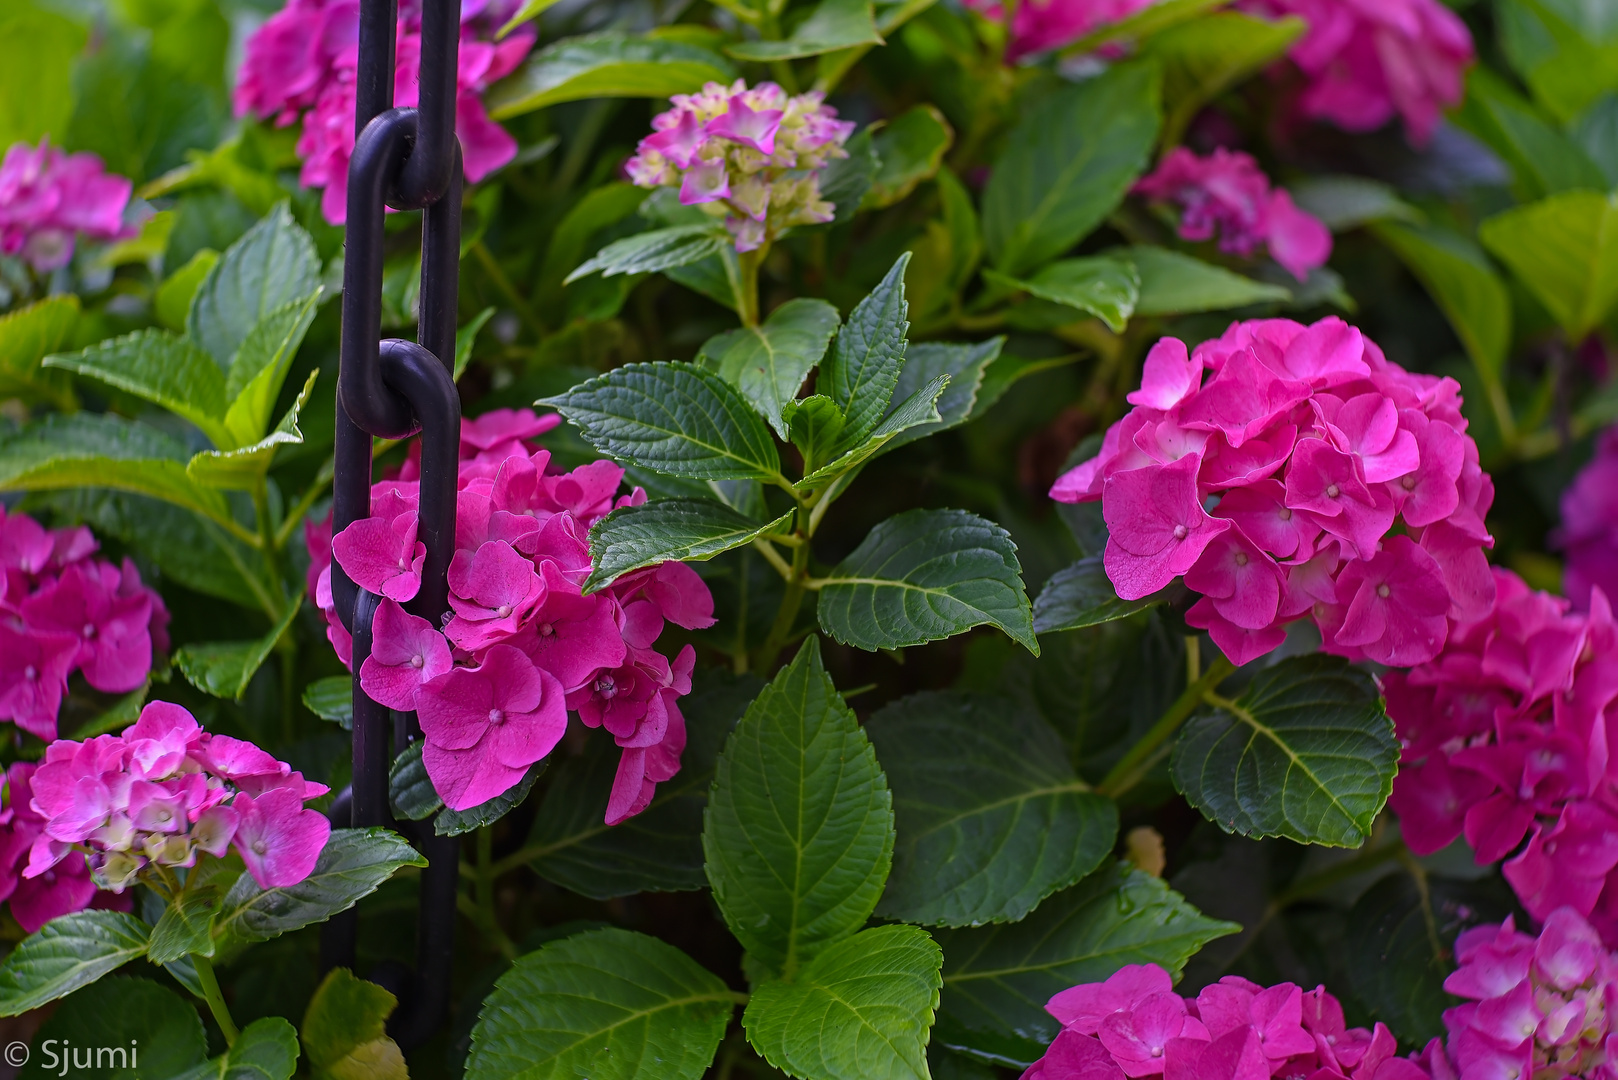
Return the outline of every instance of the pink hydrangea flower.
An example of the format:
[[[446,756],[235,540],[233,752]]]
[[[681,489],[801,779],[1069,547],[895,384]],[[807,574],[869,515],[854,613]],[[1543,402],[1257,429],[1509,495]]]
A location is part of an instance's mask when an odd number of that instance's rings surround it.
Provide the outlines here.
[[[823,104],[825,94],[815,91],[789,97],[777,84],[766,82],[750,89],[739,79],[731,86],[708,82],[700,93],[670,98],[674,108],[653,118],[653,133],[642,139],[623,171],[632,182],[643,187],[678,186],[683,205],[699,205],[725,221],[738,251],[751,251],[770,243],[794,225],[820,224],[832,220],[835,207],[820,196],[820,172],[830,160],[848,156],[843,146],[855,128],[852,122],[836,120],[836,110]]]
[[[1155,0],[1024,0],[1018,3],[1009,33],[1005,55],[1007,62],[1015,63],[1031,55],[1063,47],[1103,25],[1121,20],[1150,5]],[[999,0],[967,0],[967,6],[994,20],[1004,20],[1004,9]]]
[[[1288,56],[1305,80],[1296,105],[1305,117],[1328,120],[1349,131],[1372,131],[1398,116],[1402,118],[1408,139],[1417,146],[1426,145],[1446,108],[1458,104],[1464,93],[1464,72],[1475,56],[1470,35],[1462,19],[1438,0],[1245,0],[1244,6],[1258,14],[1274,17],[1298,15],[1308,24],[1307,32],[1291,46]]]
[[[361,683],[365,693],[380,704],[399,711],[412,711],[415,707],[415,693],[421,685],[449,671],[453,666],[450,648],[443,635],[424,619],[408,614],[395,601],[384,599],[378,607],[372,622],[373,644],[371,653],[361,667]]]
[[[1399,666],[1427,663],[1441,650],[1454,620],[1477,618],[1493,604],[1494,586],[1483,551],[1493,543],[1482,522],[1494,495],[1460,412],[1454,381],[1409,373],[1388,362],[1374,343],[1335,317],[1307,326],[1281,319],[1234,323],[1223,336],[1190,349],[1174,338],[1157,342],[1145,360],[1141,388],[1128,396],[1134,408],[1104,434],[1099,454],[1059,478],[1050,494],[1064,503],[1100,500],[1109,535],[1102,563],[1120,597],[1142,599],[1179,578],[1200,597],[1186,613],[1189,624],[1206,630],[1233,662],[1243,664],[1280,646],[1289,622],[1313,617],[1327,652]]]
[[[1331,232],[1317,219],[1296,207],[1287,191],[1273,188],[1253,158],[1246,153],[1218,148],[1208,157],[1200,157],[1184,147],[1176,147],[1162,160],[1154,171],[1136,184],[1133,190],[1153,200],[1180,206],[1179,236],[1192,241],[1218,240],[1221,251],[1249,257],[1262,246],[1300,281],[1306,278],[1310,270],[1325,264],[1332,248]]]
[[[1618,426],[1604,431],[1597,442],[1595,456],[1563,493],[1561,500],[1561,526],[1553,540],[1566,556],[1563,590],[1578,610],[1589,610],[1591,589],[1598,587],[1610,598],[1618,595]]]
[[[133,184],[124,177],[105,173],[101,159],[92,153],[65,154],[44,140],[36,147],[21,143],[12,144],[0,162],[0,255],[19,256],[40,273],[49,273],[70,263],[78,237],[102,241],[128,237],[136,231],[124,222]]]
[[[5,807],[0,812],[0,901],[8,901],[13,916],[26,932],[32,933],[51,920],[91,906],[123,907],[129,899],[100,891],[92,881],[84,854],[75,851],[43,874],[28,879],[22,876],[31,848],[43,830],[44,818],[32,808],[31,778],[38,766],[28,762],[15,762],[5,772]]]

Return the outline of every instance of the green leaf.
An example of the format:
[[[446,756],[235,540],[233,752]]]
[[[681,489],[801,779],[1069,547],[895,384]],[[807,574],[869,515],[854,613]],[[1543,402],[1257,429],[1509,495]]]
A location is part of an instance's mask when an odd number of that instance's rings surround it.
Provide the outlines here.
[[[760,523],[713,499],[668,499],[616,510],[592,526],[589,537],[593,569],[584,586],[587,592],[602,588],[627,572],[666,561],[699,562],[763,536],[789,531],[793,510],[769,523]]]
[[[900,256],[876,288],[857,304],[838,333],[836,341],[817,381],[817,391],[832,398],[846,415],[842,449],[859,445],[886,415],[904,358],[908,323],[903,278],[910,256],[908,252]]]
[[[941,217],[927,221],[923,233],[911,243],[913,258],[906,273],[906,290],[918,322],[927,322],[929,317],[946,311],[968,283],[982,256],[982,243],[976,210],[964,186],[948,168],[938,173],[935,183],[941,206]]]
[[[445,808],[440,811],[434,820],[435,834],[442,836],[458,836],[492,824],[520,805],[530,793],[536,781],[547,769],[550,761],[542,760],[530,766],[522,780],[505,792],[478,805],[461,811]]]
[[[758,62],[781,61],[804,58],[854,46],[883,44],[884,40],[876,27],[871,0],[822,0],[811,15],[795,29],[788,39],[776,41],[747,41],[726,46],[726,52],[734,58]]]
[[[297,1033],[289,1021],[277,1016],[256,1020],[241,1031],[236,1041],[224,1054],[175,1077],[170,1080],[289,1080],[296,1069],[298,1054]]]
[[[891,795],[868,739],[822,666],[818,640],[812,636],[748,709],[720,755],[705,820],[703,839],[707,875],[724,918],[753,961],[790,979],[816,955],[861,928],[876,905],[891,866],[894,837]]]
[[[26,4],[8,5],[0,21],[0,146],[9,147],[18,142],[37,143],[43,136],[52,136],[59,146],[74,110],[75,98],[72,76],[75,57],[84,47],[88,30],[63,14]]]
[[[336,723],[346,730],[351,729],[353,713],[352,676],[344,675],[319,679],[307,685],[302,695],[302,702],[311,712],[322,719]]]
[[[1289,186],[1289,191],[1298,207],[1316,217],[1334,232],[1342,232],[1374,221],[1401,221],[1420,224],[1423,216],[1419,210],[1400,199],[1392,187],[1374,180],[1350,175],[1311,176],[1300,183]]]
[[[1142,316],[1159,316],[1223,310],[1261,303],[1290,300],[1291,292],[1280,286],[1261,283],[1180,253],[1157,247],[1138,246],[1118,252],[1134,264],[1139,276],[1140,292],[1134,314]]]
[[[853,136],[843,145],[848,157],[832,160],[820,174],[820,186],[821,197],[835,206],[834,224],[842,224],[851,219],[858,210],[880,167],[880,161],[875,152],[873,127],[868,125]]]
[[[604,454],[661,472],[698,479],[768,479],[780,477],[780,460],[768,428],[740,392],[718,376],[690,363],[659,362],[626,365],[574,387],[564,394],[537,402],[555,408],[578,427],[583,438]]]
[[[1060,55],[1066,58],[1095,52],[1100,46],[1112,42],[1143,42],[1164,31],[1203,14],[1210,9],[1222,6],[1224,0],[1162,0],[1117,21],[1101,25],[1063,48]]]
[[[734,1009],[735,997],[721,981],[676,948],[650,936],[609,927],[573,935],[519,958],[497,981],[474,1026],[466,1066],[466,1080],[573,1080],[586,1075],[594,1080],[697,1080],[707,1072]]]
[[[1036,633],[1045,634],[1093,626],[1123,618],[1166,600],[1166,590],[1135,601],[1126,601],[1119,598],[1104,570],[1100,555],[1085,558],[1057,572],[1049,580],[1033,603],[1033,623]]]
[[[908,196],[920,183],[937,175],[954,138],[954,131],[941,111],[932,104],[921,104],[912,107],[889,122],[873,135],[873,148],[880,164],[862,203],[867,208],[880,208],[896,204]]]
[[[171,1077],[205,1060],[208,1042],[196,1006],[172,991],[147,979],[117,976],[103,979],[71,995],[55,1009],[33,1037],[34,1052],[17,1075],[20,1080],[43,1080],[60,1076],[68,1043],[80,1048],[95,1047],[95,1064],[88,1068],[71,1068],[74,1077],[95,1080],[137,1080],[141,1077]]]
[[[1059,736],[1040,716],[1009,698],[928,691],[896,700],[876,712],[865,724],[893,790],[897,835],[893,872],[876,912],[895,921],[951,926],[1019,921],[1051,893],[1072,885],[1094,870],[1112,849],[1119,819],[1113,801],[1094,794],[1075,774]]]
[[[1480,248],[1459,234],[1436,228],[1421,229],[1386,221],[1373,227],[1375,235],[1388,246],[1422,283],[1447,318],[1477,369],[1497,382],[1511,344],[1511,301],[1506,288]]]
[[[213,696],[239,700],[261,666],[295,618],[302,603],[301,591],[287,606],[280,620],[264,637],[252,641],[220,642],[182,646],[174,653],[174,663],[194,686]]]
[[[893,408],[869,434],[863,442],[805,476],[795,485],[799,491],[807,491],[838,476],[857,468],[884,449],[887,444],[905,432],[921,427],[936,430],[943,420],[936,403],[947,388],[951,375],[941,373]],[[839,440],[839,446],[846,443],[846,425],[843,438]]]
[[[238,354],[255,326],[282,307],[309,295],[319,287],[321,264],[312,239],[293,219],[284,202],[230,246],[205,278],[194,296],[187,320],[187,335],[212,356],[222,371],[229,374]]]
[[[564,286],[590,273],[600,272],[604,276],[655,272],[698,262],[717,253],[731,242],[725,230],[716,224],[690,224],[643,232],[609,243],[589,259],[574,269],[563,281]]]
[[[41,371],[41,360],[67,342],[79,318],[80,300],[75,294],[67,294],[49,297],[0,317],[0,394],[32,400],[42,397],[62,407],[73,407],[74,397],[67,376]]]
[[[938,421],[914,425],[899,432],[882,447],[884,452],[967,422],[972,416],[987,369],[998,358],[1005,339],[997,337],[974,345],[930,342],[907,346],[906,357],[892,399],[900,403],[910,401],[914,394],[940,376],[948,376],[949,382],[934,404],[940,416]]]
[[[1577,344],[1606,319],[1618,297],[1618,204],[1611,195],[1574,190],[1498,214],[1480,223],[1478,233],[1483,245],[1507,266],[1563,327],[1570,343]]]
[[[244,446],[263,439],[273,409],[295,354],[316,314],[324,290],[318,287],[308,295],[271,311],[248,332],[228,373],[225,392],[230,403],[224,421],[234,437],[234,446]]]
[[[555,4],[558,0],[526,0],[519,9],[498,31],[497,37],[503,38],[522,23],[533,19]]]
[[[1220,700],[1195,714],[1183,731],[1173,755],[1172,772],[1176,785],[1190,802],[1225,831],[1251,837],[1284,836],[1302,843],[1357,847],[1370,835],[1372,822],[1385,804],[1397,769],[1400,747],[1372,676],[1341,659],[1318,654],[1295,657],[1258,672],[1237,701]]]
[[[419,740],[410,743],[399,753],[390,766],[389,775],[389,793],[390,807],[396,817],[414,821],[423,820],[443,809],[443,802],[428,776],[423,760],[424,743]]]
[[[278,447],[285,445],[301,445],[305,439],[297,422],[320,373],[317,367],[310,372],[302,389],[273,432],[253,444],[226,451],[203,451],[194,456],[187,466],[187,475],[198,482],[214,488],[248,491],[256,490],[273,463]]]
[[[533,868],[544,879],[598,901],[645,891],[697,890],[707,887],[701,837],[704,812],[720,746],[764,683],[755,676],[736,676],[714,669],[698,670],[692,693],[679,702],[689,732],[681,770],[673,779],[659,784],[648,809],[616,826],[605,826],[604,815],[622,751],[603,733],[591,738],[582,757],[560,761],[541,803],[525,848]]]
[[[221,913],[215,922],[215,937],[247,941],[266,940],[325,919],[348,908],[375,889],[402,866],[426,866],[425,860],[399,835],[383,828],[333,829],[311,875],[299,884],[282,888],[263,889],[244,871],[226,895]]]
[[[1220,11],[1171,27],[1152,37],[1142,48],[1142,55],[1158,59],[1163,69],[1164,145],[1175,146],[1196,112],[1231,86],[1253,74],[1280,56],[1308,28],[1303,19],[1290,16],[1273,22],[1233,11]]]
[[[1004,273],[1018,277],[1058,256],[1089,234],[1122,199],[1146,165],[1159,130],[1159,76],[1154,64],[1118,64],[1099,77],[1061,87],[1027,111],[1012,131],[991,175],[983,200],[984,241],[991,261]]]
[[[145,953],[149,932],[147,925],[131,914],[102,910],[88,909],[54,919],[20,942],[0,965],[0,1016],[15,1016],[66,995]]]
[[[64,369],[91,378],[144,399],[181,416],[201,429],[216,446],[233,447],[236,441],[225,424],[225,379],[210,356],[187,339],[164,331],[149,329],[95,344],[78,353],[52,355],[45,358],[44,367]]]
[[[995,625],[1036,655],[1039,649],[1014,543],[1002,527],[962,510],[911,510],[879,523],[853,552],[820,582],[819,616],[822,627],[838,641],[868,650],[903,647],[945,638],[979,625]]]
[[[1466,95],[1461,108],[1451,114],[1458,126],[1483,141],[1510,166],[1526,201],[1561,192],[1578,189],[1605,189],[1607,185],[1599,169],[1573,141],[1556,128],[1504,80],[1481,65],[1475,65],[1467,72]]]
[[[202,248],[195,252],[186,264],[168,276],[157,289],[153,302],[154,313],[161,326],[178,333],[183,333],[187,314],[195,294],[208,273],[219,260],[219,252],[209,248]]]
[[[796,298],[780,306],[759,326],[739,329],[727,335],[723,351],[713,356],[719,374],[746,396],[780,437],[786,438],[786,426],[781,417],[782,408],[794,399],[807,376],[821,360],[841,320],[835,307],[819,299]]]
[[[220,897],[217,889],[205,886],[184,893],[176,900],[170,902],[152,930],[148,946],[147,957],[154,964],[167,964],[193,953],[208,957],[214,956],[215,947],[212,935],[212,921],[220,906]]]
[[[7,436],[0,436],[0,490],[56,490],[89,486],[111,488],[154,497],[222,522],[233,519],[222,495],[191,480],[185,470],[186,449],[183,444],[152,427],[111,415],[79,412],[71,415],[50,415]]]
[[[484,326],[496,312],[496,307],[490,306],[483,309],[457,331],[453,372],[453,378],[458,381],[470,362],[473,347],[476,338]]]
[[[380,986],[360,979],[345,968],[334,968],[328,973],[309,1002],[303,1021],[301,1040],[313,1080],[409,1080],[405,1061],[397,1044],[385,1032],[385,1022],[398,1003],[396,996]]]
[[[769,981],[755,987],[742,1019],[750,1043],[770,1064],[792,1076],[828,1080],[929,1080],[925,1049],[939,998],[942,952],[925,930],[915,926],[893,925],[868,929],[834,945],[808,963],[793,982]]]
[[[832,399],[822,394],[816,394],[787,404],[783,412],[791,442],[800,451],[805,469],[813,472],[820,464],[836,457],[842,434],[846,424],[842,411]]]
[[[1238,925],[1206,918],[1159,879],[1120,863],[1101,869],[1073,887],[1049,898],[1022,922],[935,933],[944,953],[942,1009],[955,1033],[977,1033],[1032,1045],[1031,1061],[1062,1028],[1044,1009],[1045,1003],[1058,992],[1081,983],[1100,982],[1125,964],[1156,963],[1176,976],[1189,958],[1210,940],[1240,931]],[[984,1046],[984,1041],[974,1040],[966,1046]]]
[[[593,98],[620,97],[665,98],[675,94],[696,92],[708,80],[729,84],[736,72],[719,53],[671,38],[642,37],[613,32],[564,38],[535,52],[513,74],[491,87],[484,100],[494,120],[502,120],[557,103]]]
[[[1115,333],[1122,332],[1140,297],[1141,281],[1135,266],[1127,260],[1103,256],[1058,260],[1026,278],[1015,278],[990,269],[984,272],[985,279],[996,284],[1021,290],[1035,297],[1094,315],[1102,320]]]

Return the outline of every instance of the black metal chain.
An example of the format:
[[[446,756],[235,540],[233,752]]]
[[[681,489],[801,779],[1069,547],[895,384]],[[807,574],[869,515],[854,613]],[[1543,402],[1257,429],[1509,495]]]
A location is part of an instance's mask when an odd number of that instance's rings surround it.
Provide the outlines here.
[[[459,396],[453,381],[460,232],[462,158],[454,130],[460,16],[458,0],[423,0],[419,107],[393,108],[397,0],[362,0],[356,82],[356,145],[349,165],[333,508],[333,534],[371,513],[372,438],[402,439],[420,432],[422,442],[418,538],[426,547],[420,590],[405,608],[438,627],[448,606],[447,571],[454,547],[460,414]],[[353,827],[391,826],[410,833],[430,862],[421,879],[415,972],[381,970],[367,974],[396,992],[401,1001],[388,1025],[396,1040],[409,1047],[435,1031],[447,1014],[459,859],[457,838],[437,836],[431,823],[393,823],[388,800],[388,773],[393,754],[421,735],[413,714],[394,714],[368,697],[360,685],[359,670],[371,651],[371,623],[379,598],[358,588],[334,561],[331,571],[335,608],[353,636],[353,779],[346,803]],[[424,210],[418,341],[380,340],[385,207]],[[322,942],[325,965],[354,967],[357,916],[353,909],[328,923]]]

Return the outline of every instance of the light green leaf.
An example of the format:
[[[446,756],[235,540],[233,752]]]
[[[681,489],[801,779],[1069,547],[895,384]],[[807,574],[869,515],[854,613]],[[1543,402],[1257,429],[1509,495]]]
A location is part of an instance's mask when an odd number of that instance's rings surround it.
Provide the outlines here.
[[[353,712],[352,685],[352,676],[345,675],[319,679],[309,684],[303,692],[302,701],[306,708],[322,719],[337,723],[345,729],[351,729]]]
[[[791,442],[800,452],[805,468],[812,472],[822,463],[837,456],[838,448],[846,422],[841,410],[832,399],[822,394],[815,394],[806,398],[788,402],[783,412]]]
[[[476,337],[496,311],[496,307],[490,306],[483,309],[467,323],[457,331],[453,372],[453,378],[458,381],[469,363]]]
[[[992,173],[983,200],[984,241],[991,261],[1004,273],[1018,277],[1060,255],[1089,234],[1122,199],[1146,166],[1159,130],[1158,68],[1148,63],[1119,64],[1097,78],[1062,86],[1026,112],[1011,133]]]
[[[301,592],[289,602],[279,622],[264,636],[256,640],[210,643],[184,646],[175,651],[174,663],[194,686],[216,697],[240,700],[258,670],[295,618],[302,603]]]
[[[210,356],[189,340],[164,331],[149,329],[95,344],[80,352],[46,356],[44,367],[64,369],[91,378],[165,408],[196,425],[217,446],[229,448],[237,444],[224,421],[226,405],[224,377]]]
[[[75,403],[68,376],[41,371],[41,360],[66,343],[79,318],[80,300],[75,294],[66,294],[46,298],[30,305],[0,316],[0,395],[21,397],[28,400],[44,397],[61,407],[70,407]]]
[[[1482,65],[1473,65],[1466,75],[1466,96],[1460,109],[1451,114],[1456,124],[1492,148],[1511,168],[1526,201],[1574,189],[1604,189],[1607,185],[1600,171],[1578,145],[1556,128],[1502,78]]]
[[[941,1042],[981,1051],[1012,1043],[1007,1059],[1015,1062],[1018,1045],[1030,1054],[1020,1064],[1030,1063],[1062,1028],[1043,1006],[1055,994],[1077,984],[1100,982],[1126,964],[1155,963],[1177,976],[1188,958],[1209,941],[1241,930],[1237,925],[1207,918],[1161,881],[1121,862],[1099,870],[1077,885],[1050,898],[1021,922],[968,929],[938,931],[935,935],[944,952]]]
[[[318,288],[307,296],[271,311],[248,332],[228,373],[225,394],[230,403],[224,419],[238,447],[248,445],[263,438],[273,409],[294,356],[317,312],[322,290]]]
[[[84,48],[88,29],[60,12],[20,3],[8,5],[0,16],[0,146],[9,147],[18,142],[37,143],[43,136],[53,136],[59,146],[73,114],[76,95],[73,79],[74,59]]]
[[[322,920],[348,908],[375,889],[402,866],[426,866],[426,861],[399,835],[383,828],[333,829],[310,877],[293,886],[263,889],[244,871],[224,898],[221,914],[215,919],[215,938],[259,942]]]
[[[816,955],[863,927],[878,900],[890,869],[894,839],[891,795],[870,744],[853,713],[838,694],[821,661],[818,640],[812,636],[751,705],[720,756],[706,814],[703,841],[708,879],[725,920],[754,962],[790,980]]]
[[[538,403],[558,409],[596,449],[615,458],[673,475],[702,479],[768,479],[780,476],[780,459],[768,428],[740,392],[716,375],[690,363],[661,362],[626,365]]]
[[[1423,217],[1419,210],[1400,199],[1393,188],[1383,183],[1362,177],[1346,175],[1311,176],[1288,189],[1298,207],[1316,217],[1334,232],[1342,232],[1374,221],[1400,221],[1419,224]]]
[[[812,14],[796,27],[788,39],[777,41],[749,41],[726,46],[726,53],[737,59],[762,62],[799,59],[850,47],[885,43],[875,24],[871,0],[821,0]]]
[[[1418,228],[1386,221],[1373,227],[1374,234],[1391,248],[1427,290],[1447,318],[1477,369],[1492,382],[1498,382],[1511,342],[1511,302],[1506,287],[1481,250],[1461,235],[1436,228]]]
[[[1119,598],[1102,565],[1102,558],[1098,555],[1082,559],[1054,574],[1033,603],[1033,623],[1036,633],[1052,633],[1098,625],[1129,616],[1166,600],[1166,590],[1135,601],[1125,601]]]
[[[728,233],[718,224],[691,224],[643,232],[609,243],[588,260],[574,269],[564,280],[564,285],[596,271],[608,276],[661,271],[698,262],[717,253],[731,242]]]
[[[733,67],[718,53],[681,41],[611,32],[564,38],[533,53],[513,74],[493,86],[484,99],[492,117],[500,121],[546,106],[577,100],[608,97],[666,98],[675,94],[697,92],[706,81],[728,83],[736,76]]]
[[[300,393],[273,432],[256,442],[238,449],[223,451],[203,451],[194,456],[187,466],[187,473],[193,480],[213,488],[249,491],[255,490],[271,467],[278,447],[285,445],[301,445],[305,439],[297,422],[319,375],[319,368],[311,371]],[[250,385],[248,393],[254,392]]]
[[[334,968],[328,973],[309,1002],[302,1024],[301,1040],[313,1080],[408,1080],[408,1072],[401,1050],[386,1033],[385,1023],[397,1004],[397,997],[381,986],[360,979],[346,968]]]
[[[1561,325],[1570,343],[1578,344],[1609,315],[1618,296],[1618,204],[1611,195],[1588,191],[1571,191],[1495,215],[1479,225],[1479,237],[1488,250],[1507,265]]]
[[[778,307],[760,326],[735,330],[726,335],[724,350],[713,356],[719,375],[740,389],[779,436],[786,438],[786,426],[781,418],[782,408],[796,396],[806,377],[820,361],[841,321],[836,308],[820,299],[796,298]]]
[[[1498,39],[1513,67],[1520,73],[1537,99],[1564,124],[1602,95],[1618,87],[1618,42],[1612,41],[1611,27],[1600,25],[1608,20],[1598,4],[1594,9],[1535,0],[1504,0],[1494,8]]]
[[[389,773],[389,793],[390,807],[397,818],[415,821],[423,820],[443,809],[443,802],[428,776],[423,760],[424,745],[419,739],[408,744],[391,763]]]
[[[591,737],[584,755],[559,762],[538,811],[524,850],[536,874],[578,894],[601,900],[648,891],[686,891],[706,888],[702,842],[703,814],[721,745],[764,684],[755,676],[734,676],[720,669],[698,669],[692,693],[679,701],[689,735],[679,774],[660,784],[646,810],[613,827],[603,821],[622,750],[604,732]]]
[[[1341,659],[1317,654],[1291,658],[1258,672],[1237,701],[1219,700],[1199,711],[1184,728],[1172,758],[1174,782],[1191,804],[1226,831],[1249,837],[1284,836],[1302,843],[1356,848],[1365,841],[1390,792],[1400,752],[1392,721],[1386,716],[1374,677]]]
[[[832,461],[803,477],[795,486],[801,491],[806,491],[860,466],[885,448],[887,444],[905,432],[924,426],[934,430],[943,422],[936,403],[949,384],[951,376],[941,373],[895,407],[870,433],[864,441]],[[840,445],[846,443],[846,426],[845,437],[839,441]]]
[[[770,523],[760,523],[713,499],[667,499],[615,510],[590,528],[589,540],[593,569],[584,586],[587,593],[603,587],[630,571],[667,561],[700,562],[762,536],[788,531],[794,511],[789,511]]]
[[[913,107],[886,124],[873,135],[873,148],[880,164],[862,203],[867,208],[880,208],[896,204],[908,196],[920,183],[937,175],[954,138],[953,129],[939,109],[932,104],[921,104]]]
[[[217,889],[205,886],[184,893],[176,900],[170,902],[151,931],[147,954],[148,959],[154,964],[167,964],[193,953],[208,957],[214,956],[215,946],[211,932],[212,922],[220,907],[220,897]]]
[[[537,780],[548,768],[549,760],[545,759],[531,765],[521,780],[510,789],[478,805],[459,811],[444,807],[434,819],[435,834],[442,836],[459,836],[490,825],[515,809],[527,798]]]
[[[892,399],[902,403],[908,401],[924,386],[941,376],[947,376],[950,382],[934,403],[941,419],[937,422],[917,424],[899,432],[881,448],[884,452],[967,422],[971,418],[987,369],[999,357],[1005,338],[997,337],[974,345],[930,342],[910,345]]]
[[[755,987],[742,1020],[750,1043],[770,1064],[792,1076],[829,1080],[929,1080],[925,1048],[939,998],[941,950],[923,928],[892,924],[865,930],[835,945],[808,963],[793,982],[769,981]]]
[[[186,264],[167,277],[157,289],[153,301],[154,313],[161,326],[178,333],[184,333],[186,317],[195,294],[205,277],[218,261],[219,252],[211,248],[200,248]]]
[[[1140,297],[1141,280],[1134,264],[1122,258],[1100,256],[1058,260],[1026,278],[1015,278],[990,269],[984,272],[984,279],[1002,286],[1021,290],[1035,297],[1097,316],[1115,333],[1122,332]]]
[[[103,979],[69,996],[51,1014],[32,1039],[34,1052],[17,1075],[19,1080],[60,1079],[66,1045],[96,1048],[94,1064],[88,1068],[71,1068],[74,1077],[92,1080],[136,1080],[143,1077],[169,1078],[205,1060],[208,1043],[196,1005],[149,979],[116,976]]]
[[[210,270],[194,296],[187,319],[187,336],[207,351],[228,375],[239,351],[255,326],[276,310],[315,291],[320,286],[320,261],[311,237],[293,220],[284,202],[227,249],[216,265]]]
[[[904,697],[875,712],[865,727],[893,788],[897,835],[893,872],[876,912],[887,919],[932,925],[965,926],[1021,920],[1049,894],[1072,885],[1094,870],[1112,849],[1118,826],[1117,806],[1109,799],[1096,795],[1075,774],[1059,736],[1041,717],[1012,699],[950,692],[927,692]]]
[[[1158,316],[1224,310],[1256,304],[1290,300],[1291,292],[1280,286],[1261,283],[1180,253],[1157,247],[1137,246],[1117,252],[1135,266],[1140,279],[1140,295],[1135,307],[1136,316]]]
[[[572,935],[519,958],[500,978],[484,1005],[472,1033],[466,1080],[571,1080],[587,1076],[594,1080],[697,1080],[707,1072],[735,1006],[735,997],[722,982],[675,947],[655,938],[614,927]]]
[[[557,0],[526,0],[519,9],[498,31],[497,38],[503,38],[518,26],[525,22],[535,18],[557,2]]]
[[[848,557],[820,581],[819,617],[822,627],[837,640],[863,649],[898,648],[952,636],[979,625],[995,625],[1037,655],[1040,648],[1033,632],[1031,608],[1023,587],[1015,543],[1001,526],[962,510],[911,510],[882,521]]]
[[[1163,69],[1164,144],[1176,145],[1189,122],[1206,103],[1284,54],[1288,47],[1308,28],[1305,21],[1292,15],[1274,22],[1233,11],[1219,11],[1164,29],[1142,47],[1142,55],[1158,59]]]
[[[131,914],[103,910],[87,909],[52,920],[18,944],[0,965],[0,1016],[15,1016],[66,995],[145,953],[149,932],[147,925]]]
[[[1226,0],[1161,0],[1117,21],[1104,24],[1062,48],[1061,55],[1065,57],[1080,56],[1095,52],[1100,46],[1112,42],[1145,42],[1157,35],[1188,20],[1197,18],[1208,10],[1222,6]]]
[[[902,254],[875,289],[858,303],[841,329],[817,381],[817,391],[832,398],[845,414],[845,427],[840,448],[849,449],[864,441],[887,412],[905,353],[908,324],[903,278],[910,254]]]
[[[289,1080],[295,1071],[298,1057],[297,1033],[289,1021],[277,1015],[256,1020],[241,1031],[235,1043],[220,1056],[170,1079],[172,1080]]]

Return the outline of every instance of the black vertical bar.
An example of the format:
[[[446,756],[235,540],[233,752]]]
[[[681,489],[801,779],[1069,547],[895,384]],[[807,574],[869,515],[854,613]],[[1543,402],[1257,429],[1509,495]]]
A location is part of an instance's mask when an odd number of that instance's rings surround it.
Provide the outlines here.
[[[451,181],[457,91],[458,43],[460,26],[460,0],[423,0],[418,104],[419,124],[416,145],[393,192],[393,205],[403,209],[425,207],[442,199]]]

